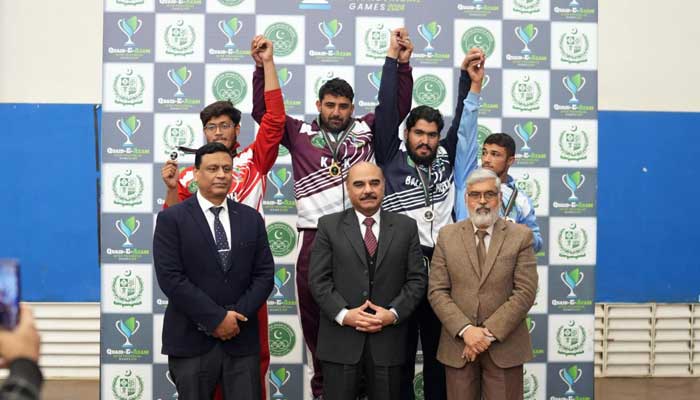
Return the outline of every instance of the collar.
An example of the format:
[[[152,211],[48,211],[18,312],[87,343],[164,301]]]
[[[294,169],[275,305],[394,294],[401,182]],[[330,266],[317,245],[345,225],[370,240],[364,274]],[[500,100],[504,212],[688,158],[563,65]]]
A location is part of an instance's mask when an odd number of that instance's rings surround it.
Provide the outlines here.
[[[223,199],[225,200],[219,205],[218,206],[214,204],[202,196],[200,191],[197,191],[196,196],[197,196],[197,200],[200,207],[205,214],[206,216],[206,212],[210,210],[211,207],[223,207],[226,213],[228,213],[228,203],[227,199]]]
[[[494,225],[495,227],[495,221],[494,224],[491,225],[485,229],[488,234],[489,237],[492,237],[493,233]],[[476,235],[477,230],[480,230],[472,222],[472,226],[474,230],[474,234]]]
[[[382,208],[378,209],[376,213],[370,216],[372,218],[374,219],[375,223],[375,225],[379,226],[380,222],[380,217],[381,209]],[[356,210],[354,210],[355,213],[358,219],[358,224],[363,225],[364,220],[368,217]]]

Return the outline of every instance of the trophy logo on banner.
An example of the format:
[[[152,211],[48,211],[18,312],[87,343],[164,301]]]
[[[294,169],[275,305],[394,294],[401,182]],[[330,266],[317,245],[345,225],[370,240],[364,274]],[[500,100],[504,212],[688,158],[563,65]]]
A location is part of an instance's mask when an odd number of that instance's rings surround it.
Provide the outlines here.
[[[124,147],[133,147],[134,143],[130,140],[136,132],[140,129],[141,121],[132,115],[132,116],[125,118],[121,118],[116,121],[116,126],[119,131],[126,137],[126,141],[121,145]]]
[[[275,391],[272,395],[273,398],[283,398],[284,394],[281,392],[281,388],[288,382],[291,376],[291,372],[283,367],[276,370],[269,375],[269,381],[275,389]]]
[[[586,256],[586,248],[588,241],[588,236],[585,230],[577,227],[576,223],[572,223],[568,228],[565,228],[560,231],[558,237],[558,241],[560,248],[560,256],[569,259],[574,259],[581,258]]]
[[[585,182],[585,176],[580,171],[576,171],[569,174],[562,175],[562,181],[565,187],[569,190],[571,195],[568,199],[569,202],[574,203],[578,202],[578,198],[575,193],[578,189],[582,187]]]
[[[291,277],[291,273],[284,267],[282,267],[275,273],[274,278],[274,286],[276,293],[272,296],[275,298],[284,298],[284,296],[281,292],[281,288],[286,285],[289,281]]]
[[[523,145],[521,149],[523,153],[530,153],[531,149],[528,144],[531,139],[536,135],[538,130],[538,126],[531,121],[529,121],[524,124],[515,124],[514,130],[517,136],[523,141]]]
[[[124,321],[118,319],[115,323],[116,330],[125,338],[125,342],[122,345],[123,348],[132,348],[133,346],[129,339],[139,330],[140,326],[140,322],[132,316]]]
[[[513,101],[513,108],[522,111],[531,111],[538,110],[540,107],[539,102],[542,95],[542,91],[538,82],[533,81],[527,74],[520,79],[514,82],[511,89],[511,94]]]
[[[378,59],[379,58],[383,59],[386,55],[389,46],[391,31],[382,24],[376,24],[365,32],[364,39],[367,51],[367,57]]]
[[[112,382],[112,393],[117,400],[134,400],[141,399],[144,389],[144,382],[142,376],[134,375],[131,370],[127,369],[123,374],[115,376]]]
[[[112,286],[112,293],[114,296],[114,304],[120,306],[133,307],[142,303],[141,297],[144,291],[144,286],[143,279],[139,276],[135,275],[131,270],[125,270],[123,274],[119,275],[113,279]]]
[[[218,26],[219,30],[227,37],[227,43],[223,46],[228,49],[234,49],[237,47],[233,41],[234,37],[239,33],[243,26],[243,23],[237,17],[233,17],[228,20],[218,20]]]
[[[185,66],[183,66],[177,69],[169,69],[167,72],[167,76],[171,83],[176,86],[177,90],[173,97],[180,98],[185,96],[181,88],[191,79],[192,75],[192,71]]]
[[[282,22],[278,22],[269,26],[264,32],[264,36],[273,42],[273,51],[275,56],[282,57],[292,55],[298,44],[298,35],[295,29],[290,24]]]
[[[166,378],[171,385],[175,388],[176,388],[176,386],[172,377],[169,370],[167,370],[165,374]],[[171,396],[172,399],[177,399],[180,397],[176,389],[175,391]]]
[[[123,105],[134,105],[143,103],[143,95],[145,88],[145,83],[143,78],[139,75],[134,75],[134,71],[128,67],[123,74],[117,74],[113,83],[113,89],[115,96],[115,103]]]
[[[144,188],[144,183],[142,178],[131,170],[127,169],[122,173],[116,175],[113,180],[112,185],[113,194],[115,195],[114,203],[119,205],[128,206],[134,206],[142,203],[141,195],[143,194]]]
[[[568,101],[570,105],[575,105],[579,104],[579,100],[576,96],[581,90],[585,86],[586,80],[580,73],[578,73],[571,76],[565,76],[562,78],[562,82],[567,91],[571,94],[571,98]]]
[[[589,48],[589,41],[586,34],[579,32],[577,28],[572,28],[570,32],[562,35],[559,42],[559,46],[561,51],[561,61],[576,64],[587,62],[588,60],[587,56]]]
[[[324,48],[330,52],[335,51],[336,47],[331,40],[338,36],[342,30],[343,24],[336,19],[334,19],[328,22],[324,21],[318,24],[318,26],[321,33],[328,41]]]
[[[580,6],[580,5],[577,0],[571,0],[569,4],[570,7],[576,7]]]
[[[541,10],[540,6],[541,0],[513,0],[513,11],[523,14],[532,14],[539,13]]]
[[[374,71],[369,73],[368,76],[368,80],[370,84],[374,87],[377,92],[374,97],[375,101],[379,100],[378,99],[378,93],[381,82],[382,76],[382,70],[377,70],[379,71]]]
[[[534,320],[529,316],[526,319],[526,326],[528,330],[528,331],[531,335],[532,333],[536,327],[536,321]]]
[[[523,380],[524,396],[524,400],[535,400],[539,387],[539,383],[535,374],[530,372],[525,368],[523,368]]]
[[[575,288],[580,285],[584,278],[584,273],[578,267],[572,270],[567,272],[566,271],[561,273],[560,277],[562,281],[569,289],[569,293],[566,298],[573,299],[578,298],[574,291]]]
[[[558,330],[556,339],[558,347],[558,353],[563,355],[572,356],[583,354],[586,338],[586,334],[585,329],[574,321],[570,320],[565,326],[560,326]]]
[[[121,219],[117,220],[115,224],[117,230],[124,236],[125,240],[121,247],[128,248],[132,248],[133,244],[131,243],[130,239],[138,230],[140,226],[140,222],[133,215],[125,220]]]
[[[514,29],[516,36],[524,45],[523,49],[521,51],[521,55],[530,55],[532,52],[528,46],[536,37],[539,31],[533,24],[529,24],[524,27],[518,26],[517,25]]]
[[[178,20],[174,25],[170,25],[166,28],[165,35],[166,53],[169,54],[179,56],[186,56],[194,53],[194,49],[196,34],[193,27],[185,24],[183,20]]]
[[[276,199],[282,199],[286,196],[281,192],[282,188],[288,184],[292,177],[292,174],[284,167],[282,167],[273,172],[273,170],[269,171],[267,175],[268,179],[277,190],[273,197]]]
[[[277,71],[278,79],[281,88],[283,88],[288,85],[291,80],[293,76],[293,73],[286,67],[283,68]]]
[[[218,75],[214,80],[212,87],[213,93],[215,98],[220,101],[223,100],[228,100],[232,102],[234,106],[239,104],[244,99],[247,92],[247,85],[244,78],[237,72],[233,71],[227,71]]]
[[[303,0],[299,2],[298,8],[304,10],[329,10],[331,7],[328,0]]]
[[[588,136],[586,132],[578,129],[577,125],[572,125],[568,131],[561,132],[559,139],[559,144],[561,151],[561,158],[565,160],[574,161],[586,160],[589,143]]]
[[[574,396],[576,393],[572,386],[579,381],[583,374],[581,369],[577,365],[573,365],[567,369],[559,369],[559,375],[562,380],[568,387],[564,394],[568,396]]]
[[[489,30],[480,26],[476,26],[465,31],[461,38],[461,43],[462,49],[465,54],[468,53],[471,48],[476,47],[482,49],[487,59],[493,54],[496,44],[495,38]]]
[[[124,46],[129,47],[134,47],[133,36],[141,29],[142,25],[142,20],[137,18],[135,15],[127,19],[119,19],[117,24],[120,31],[127,37],[127,41],[124,44]]]
[[[428,56],[428,57],[432,57],[435,49],[432,43],[439,35],[442,29],[440,25],[435,21],[433,21],[427,24],[418,24],[417,28],[419,35],[425,40],[427,44],[424,50]]]
[[[431,74],[427,74],[422,76],[421,76],[415,81],[413,95],[415,101],[420,105],[426,105],[434,108],[438,108],[442,104],[446,97],[447,90],[445,85],[439,77]]]

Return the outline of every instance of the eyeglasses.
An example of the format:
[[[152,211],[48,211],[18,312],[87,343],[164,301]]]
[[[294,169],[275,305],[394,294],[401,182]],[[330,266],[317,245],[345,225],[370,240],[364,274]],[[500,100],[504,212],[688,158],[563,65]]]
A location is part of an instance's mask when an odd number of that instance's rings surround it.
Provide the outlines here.
[[[218,124],[209,124],[204,127],[205,132],[210,133],[216,133],[218,128],[222,131],[226,131],[233,128],[234,124],[226,122],[225,122]]]
[[[481,200],[483,197],[486,201],[490,201],[494,199],[498,196],[498,192],[491,191],[481,192],[474,191],[466,193],[468,194],[469,199],[474,200]]]

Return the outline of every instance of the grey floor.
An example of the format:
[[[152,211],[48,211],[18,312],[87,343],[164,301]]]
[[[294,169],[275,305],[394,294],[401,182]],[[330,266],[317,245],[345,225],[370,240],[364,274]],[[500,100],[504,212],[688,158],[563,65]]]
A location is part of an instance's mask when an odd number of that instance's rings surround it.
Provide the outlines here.
[[[596,378],[595,400],[656,400],[660,399],[673,400],[697,400],[700,396],[700,378]],[[43,389],[42,394],[42,400],[94,400],[99,399],[99,381],[47,381]]]

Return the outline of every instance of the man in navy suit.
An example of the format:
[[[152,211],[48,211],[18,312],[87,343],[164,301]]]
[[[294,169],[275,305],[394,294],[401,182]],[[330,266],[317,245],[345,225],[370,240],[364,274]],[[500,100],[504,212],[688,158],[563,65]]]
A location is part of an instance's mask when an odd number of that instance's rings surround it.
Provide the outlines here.
[[[196,153],[194,175],[199,188],[196,195],[159,213],[154,238],[153,250],[156,275],[161,288],[169,300],[164,319],[162,338],[162,353],[168,355],[169,369],[181,399],[212,399],[217,383],[222,383],[224,399],[260,399],[259,368],[259,344],[256,313],[272,291],[274,265],[263,220],[257,211],[227,198],[232,178],[232,158],[229,150],[221,143],[214,142],[202,146]]]

